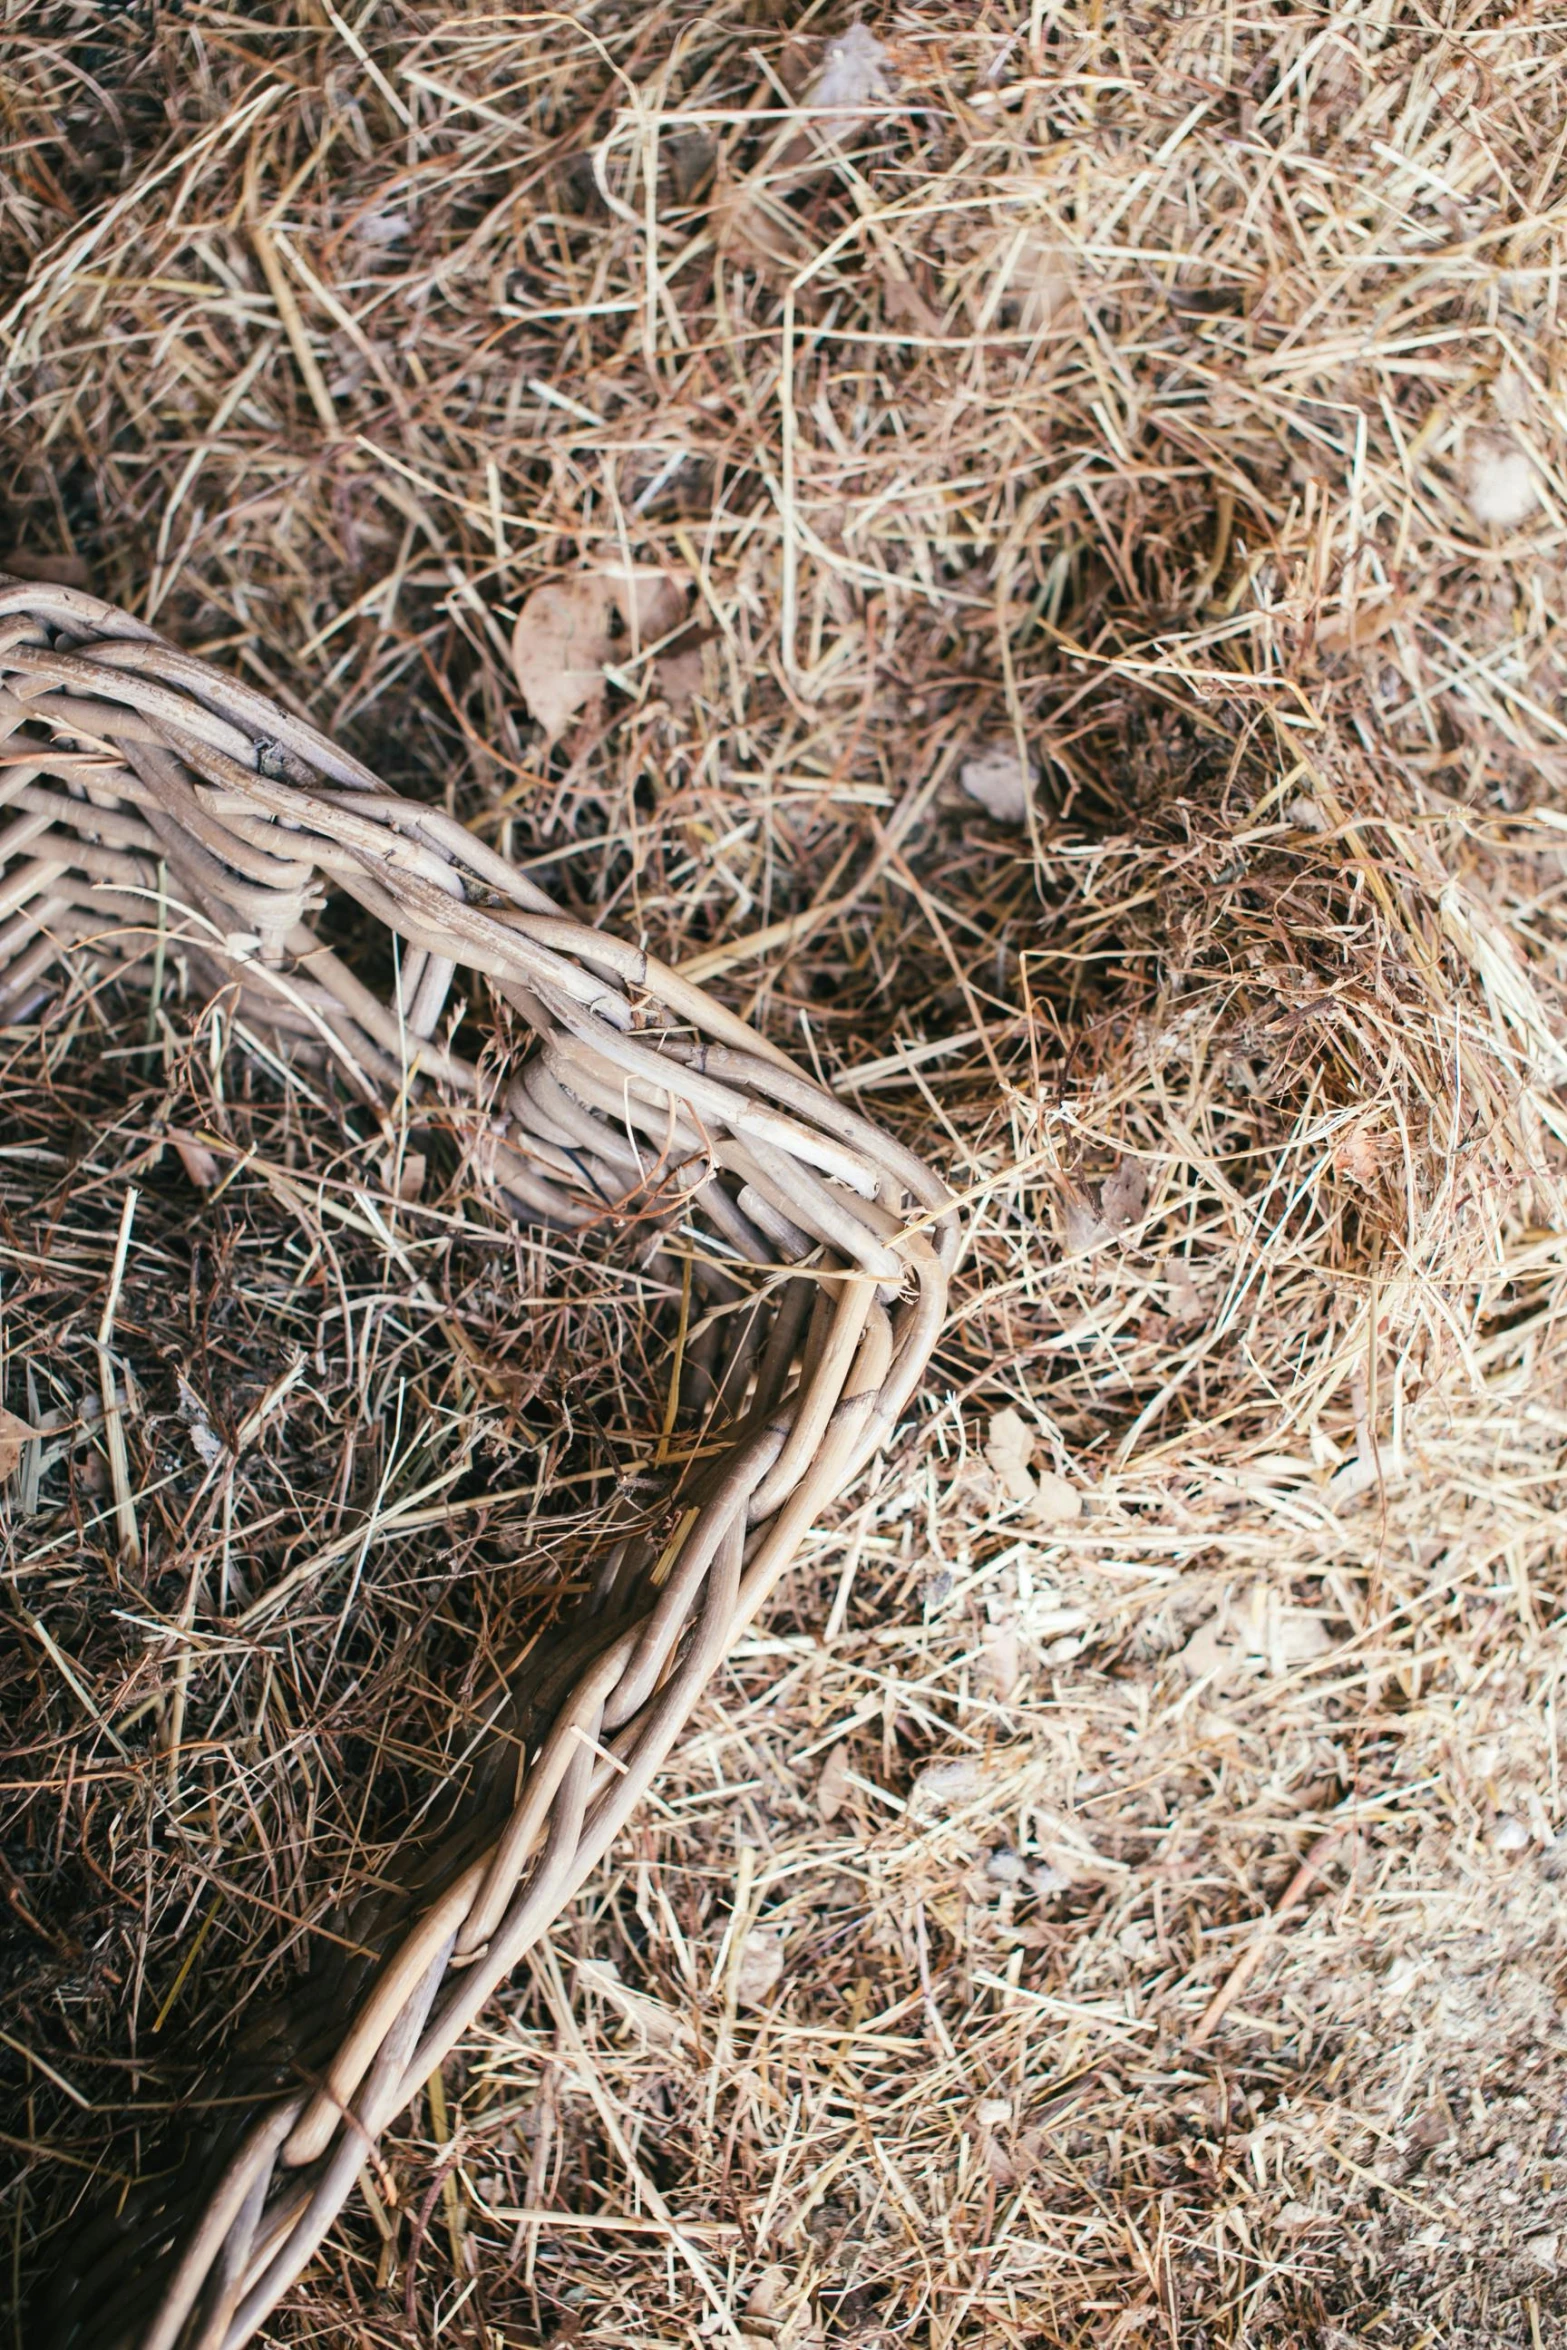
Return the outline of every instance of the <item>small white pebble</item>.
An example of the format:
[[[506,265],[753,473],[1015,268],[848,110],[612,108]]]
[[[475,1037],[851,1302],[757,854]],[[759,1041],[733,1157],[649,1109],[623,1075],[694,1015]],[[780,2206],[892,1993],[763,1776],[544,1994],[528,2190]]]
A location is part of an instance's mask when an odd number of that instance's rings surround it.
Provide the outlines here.
[[[1497,1820],[1493,1833],[1493,1843],[1499,1852],[1510,1855],[1522,1852],[1528,1848],[1532,1840],[1528,1828],[1514,1816],[1504,1815]]]
[[[1004,2125],[1012,2119],[1012,2108],[1009,2100],[992,2098],[980,2101],[976,2109],[976,2118],[981,2127],[988,2129]]]
[[[1026,822],[1029,803],[1038,778],[1032,760],[1025,766],[1021,763],[1014,742],[995,742],[982,747],[960,768],[960,780],[965,793],[981,804],[996,822],[1019,827]]]
[[[1479,522],[1505,529],[1518,527],[1534,509],[1537,495],[1533,473],[1528,457],[1521,449],[1488,439],[1476,446],[1469,461],[1467,489],[1469,507]]]
[[[1558,2263],[1560,2239],[1556,2232],[1548,2232],[1533,2236],[1526,2240],[1520,2248],[1522,2257],[1536,2267],[1547,2270],[1555,2268]]]

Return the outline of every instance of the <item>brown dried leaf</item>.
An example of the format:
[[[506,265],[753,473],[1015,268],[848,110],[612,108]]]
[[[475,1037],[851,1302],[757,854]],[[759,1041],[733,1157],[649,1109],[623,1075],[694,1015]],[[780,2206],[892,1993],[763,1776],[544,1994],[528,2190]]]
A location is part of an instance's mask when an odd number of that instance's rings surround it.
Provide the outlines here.
[[[776,1930],[758,1926],[750,1929],[743,1945],[735,1975],[735,1999],[738,2007],[755,2009],[763,2005],[782,1977],[784,1966],[782,1943]]]
[[[746,2303],[743,2316],[770,2324],[778,2317],[790,2284],[789,2271],[777,2264],[771,2264],[762,2271]]]
[[[1081,1510],[1081,1496],[1066,1479],[1050,1469],[1034,1473],[1030,1465],[1038,1438],[1016,1411],[1008,1407],[991,1417],[985,1451],[985,1460],[1010,1501],[1025,1503],[1029,1517],[1039,1524],[1065,1524],[1077,1519]]]
[[[689,204],[694,202],[713,175],[718,152],[713,139],[703,130],[695,128],[671,133],[660,140],[659,156],[678,204]]]
[[[1036,1497],[1035,1481],[1029,1469],[1036,1438],[1034,1433],[1015,1410],[1008,1406],[991,1417],[984,1451],[986,1460],[1010,1501],[1033,1502]]]
[[[9,1478],[19,1466],[25,1444],[36,1439],[40,1433],[17,1415],[0,1407],[0,1483]]]
[[[1238,1659],[1238,1645],[1229,1632],[1227,1611],[1221,1610],[1194,1629],[1179,1653],[1181,1665],[1193,1679],[1204,1679],[1216,1672],[1229,1670]]]
[[[655,659],[654,668],[658,690],[672,713],[679,714],[687,709],[703,686],[704,668],[701,641]]]
[[[1034,1478],[1036,1489],[1030,1513],[1035,1523],[1060,1525],[1075,1521],[1081,1514],[1082,1503],[1080,1493],[1063,1477],[1052,1470],[1040,1470]]]
[[[781,207],[770,207],[764,200],[759,186],[748,180],[735,181],[721,174],[709,207],[709,217],[719,252],[733,259],[760,268],[764,275],[777,270],[792,272],[809,250],[808,244],[794,223],[794,217]]]
[[[1201,1295],[1187,1259],[1175,1255],[1166,1261],[1165,1277],[1169,1300],[1168,1309],[1171,1322],[1178,1327],[1201,1319],[1205,1311]]]
[[[942,320],[911,279],[894,273],[889,269],[884,279],[883,302],[884,314],[890,323],[904,327],[916,335],[935,336],[941,333]]]
[[[400,1167],[395,1153],[387,1153],[380,1161],[379,1172],[384,1188],[401,1201],[412,1203],[422,1196],[428,1165],[426,1154],[410,1151],[403,1154]]]
[[[1148,1199],[1148,1180],[1140,1164],[1134,1159],[1124,1159],[1101,1187],[1101,1214],[1112,1231],[1125,1230],[1141,1218]]]
[[[1008,1614],[986,1625],[980,1645],[983,1676],[1002,1704],[1009,1700],[1017,1686],[1021,1671],[1021,1646],[1015,1620]]]
[[[218,1179],[220,1163],[213,1151],[190,1135],[172,1132],[168,1138],[175,1150],[188,1180],[196,1187],[204,1190],[212,1187]]]
[[[1063,1223],[1068,1254],[1084,1254],[1102,1246],[1113,1237],[1111,1229],[1089,1202],[1073,1194],[1066,1194],[1063,1207]]]
[[[606,666],[668,634],[679,625],[686,609],[683,583],[667,572],[649,569],[603,569],[537,588],[527,599],[519,614],[511,645],[514,671],[531,713],[551,743],[559,738],[574,717],[603,703]]]
[[[1334,614],[1323,621],[1316,632],[1317,649],[1325,653],[1360,650],[1375,644],[1407,614],[1407,599],[1391,589],[1379,595],[1367,597],[1351,614]],[[1320,808],[1310,801],[1299,797],[1284,811],[1291,821],[1317,832],[1325,829],[1325,819]]]
[[[841,1741],[833,1746],[820,1773],[816,1790],[817,1807],[823,1822],[832,1822],[844,1807],[849,1791],[848,1746]]]
[[[1269,1623],[1265,1660],[1272,1674],[1279,1675],[1298,1665],[1313,1662],[1330,1652],[1334,1645],[1332,1634],[1322,1616],[1305,1609],[1281,1609]]]
[[[602,578],[590,576],[540,587],[527,599],[518,617],[512,645],[513,668],[530,711],[550,742],[558,739],[577,712],[603,699],[603,665],[610,647],[609,620],[614,606]]]

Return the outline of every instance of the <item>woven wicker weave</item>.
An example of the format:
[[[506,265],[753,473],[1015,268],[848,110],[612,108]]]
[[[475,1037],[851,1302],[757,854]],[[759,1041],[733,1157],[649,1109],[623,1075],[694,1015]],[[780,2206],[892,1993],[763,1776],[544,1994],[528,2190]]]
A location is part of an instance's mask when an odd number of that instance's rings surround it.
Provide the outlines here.
[[[487,1174],[523,1216],[578,1227],[617,1209],[651,1227],[694,1222],[721,1245],[693,1276],[733,1311],[709,1317],[710,1441],[652,1533],[628,1532],[599,1558],[590,1598],[529,1654],[491,1710],[494,1727],[457,1821],[407,1854],[400,1885],[345,1898],[342,1935],[296,1995],[230,2051],[215,2123],[176,2176],[148,2178],[103,2222],[76,2235],[45,2317],[50,2350],[237,2350],[299,2276],[341,2211],[374,2139],[420,2088],[603,1856],[678,1738],[710,1674],[785,1569],[812,1520],[885,1440],[923,1373],[942,1318],[959,1225],[939,1179],[701,990],[637,949],[560,914],[543,892],[441,811],[401,799],[309,726],[95,598],[0,578],[0,1021],[21,1019],[56,990],[61,962],[148,974],[172,952],[255,1028],[331,1059],[366,1098],[433,1088],[450,1102],[477,1095],[478,1074],[439,1034],[455,971],[465,966],[522,1016],[538,1041],[502,1103],[486,1102]],[[311,928],[328,886],[355,899],[403,942],[396,1002],[379,1001]],[[780,1269],[752,1298],[716,1266],[724,1247],[738,1265]]]

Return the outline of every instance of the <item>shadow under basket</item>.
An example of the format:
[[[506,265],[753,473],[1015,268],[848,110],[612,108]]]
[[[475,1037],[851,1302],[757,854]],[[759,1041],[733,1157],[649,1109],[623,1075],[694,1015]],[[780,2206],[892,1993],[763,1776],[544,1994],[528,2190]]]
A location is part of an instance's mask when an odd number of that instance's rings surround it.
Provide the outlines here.
[[[0,1021],[15,1025],[58,994],[63,970],[153,978],[173,955],[270,1047],[328,1057],[365,1099],[429,1092],[482,1114],[485,1177],[520,1217],[573,1227],[623,1214],[646,1251],[676,1221],[718,1244],[692,1268],[721,1340],[709,1361],[709,1439],[654,1513],[643,1507],[592,1563],[589,1590],[495,1692],[490,1731],[456,1820],[368,1890],[344,1893],[342,1946],[230,2050],[214,2121],[177,2174],[145,2177],[99,2221],[77,2228],[38,2302],[45,2350],[234,2350],[253,2335],[321,2246],[379,2135],[422,2087],[597,1865],[652,1782],[729,1645],[763,1605],[813,1520],[884,1444],[922,1376],[942,1321],[959,1224],[941,1180],[698,987],[628,943],[562,915],[539,888],[442,811],[403,799],[305,723],[94,597],[0,577]],[[442,1029],[457,971],[480,973],[537,1040],[498,1099]],[[312,927],[330,890],[348,895],[400,941],[395,1000],[378,999]]]

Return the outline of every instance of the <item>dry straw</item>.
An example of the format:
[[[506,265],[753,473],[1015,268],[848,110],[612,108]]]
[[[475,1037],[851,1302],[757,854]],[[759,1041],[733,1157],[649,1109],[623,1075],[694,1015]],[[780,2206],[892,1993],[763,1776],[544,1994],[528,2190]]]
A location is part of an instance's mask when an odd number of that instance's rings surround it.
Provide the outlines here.
[[[880,9],[783,21],[768,7],[521,14],[298,7],[257,23],[196,2],[178,17],[98,19],[73,48],[23,13],[7,38],[7,399],[18,562],[67,564],[533,874],[586,926],[633,935],[948,1170],[972,1236],[919,1427],[869,1471],[735,1650],[639,1821],[402,2125],[275,2324],[282,2338],[680,2339],[989,2342],[1543,2342],[1563,2320],[1560,1920],[1563,1385],[1562,30],[1514,7]],[[71,1417],[15,1531],[18,1764],[9,1793],[20,1981],[1,2023],[25,2118],[15,2305],[98,2186],[142,2168],[168,2105],[201,2115],[232,2006],[261,2007],[479,1731],[489,1668],[540,1626],[664,1431],[676,1338],[707,1313],[682,1265],[616,1270],[599,1233],[503,1238],[473,1157],[394,1106],[384,1127],[217,1009],[182,943],[145,1010],[80,972],[9,1043],[7,1407]],[[586,618],[592,653],[551,706],[535,693],[561,612]],[[144,1563],[123,1563],[106,1357]],[[232,1459],[195,1502],[200,1428]],[[178,1291],[179,1364],[151,1342]],[[110,1316],[126,1189],[140,1191]]]

